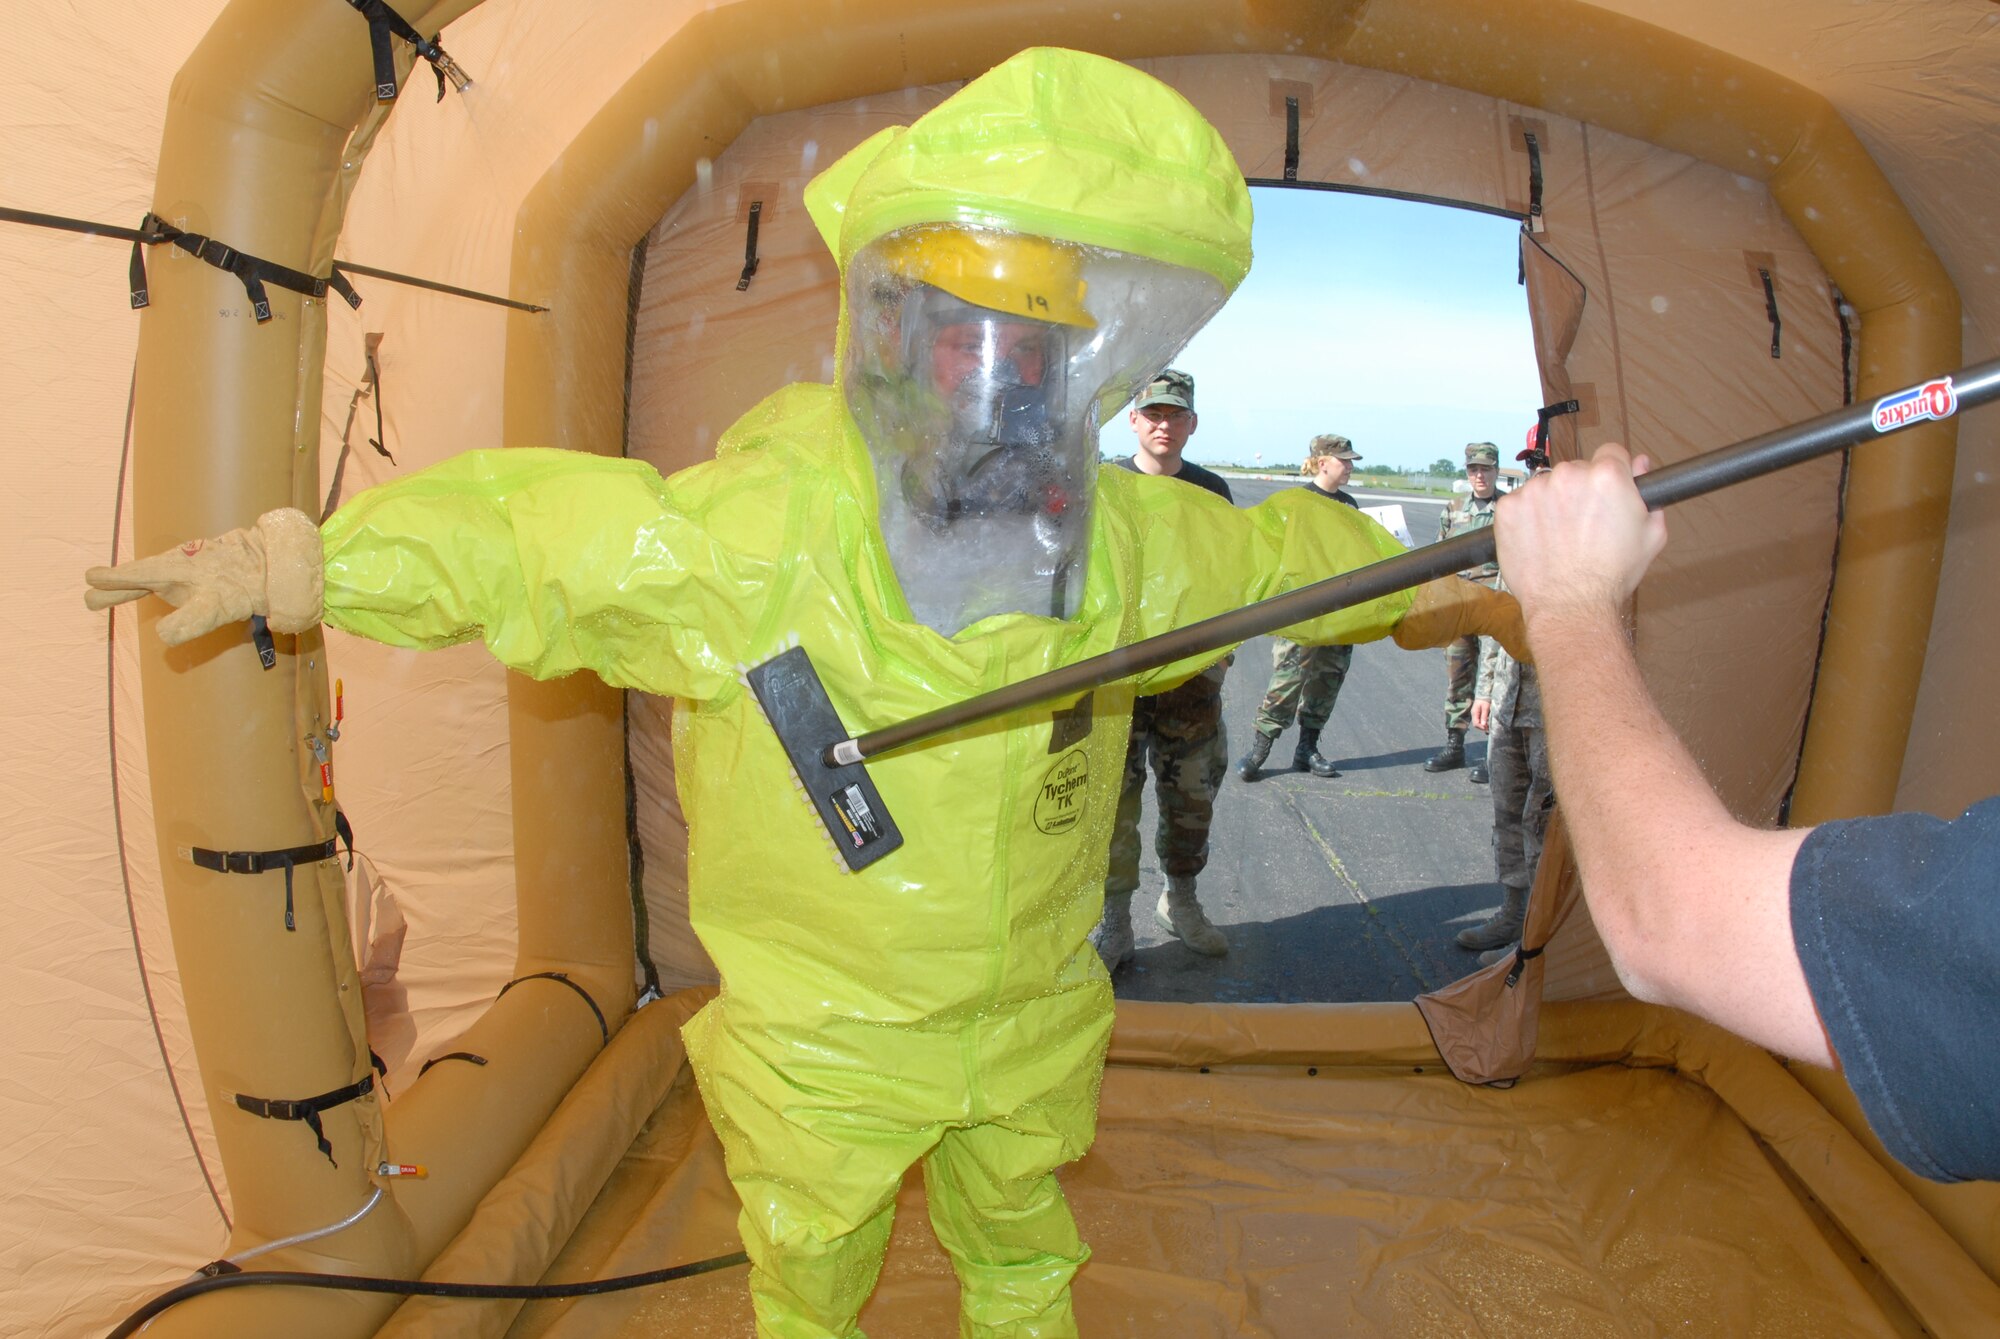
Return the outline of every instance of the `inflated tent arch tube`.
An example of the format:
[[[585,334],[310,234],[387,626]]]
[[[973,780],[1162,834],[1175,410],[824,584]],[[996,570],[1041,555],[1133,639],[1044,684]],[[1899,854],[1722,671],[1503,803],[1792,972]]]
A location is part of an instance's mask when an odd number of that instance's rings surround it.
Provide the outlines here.
[[[492,1064],[442,1066],[401,1095],[387,1130],[377,1091],[318,1113],[334,1155],[323,1157],[302,1121],[260,1119],[236,1108],[233,1095],[292,1100],[335,1091],[369,1076],[369,1056],[339,874],[329,861],[296,868],[296,931],[282,927],[283,871],[233,876],[194,867],[184,850],[284,851],[334,834],[306,735],[323,737],[331,716],[324,648],[318,631],[285,642],[268,673],[238,628],[168,651],[150,634],[151,615],[142,615],[140,662],[165,898],[199,1063],[235,1208],[233,1250],[339,1222],[368,1199],[379,1162],[437,1166],[439,1175],[400,1183],[350,1229],[284,1255],[286,1262],[366,1274],[415,1274],[461,1228],[480,1198],[518,1156],[605,1040],[589,1008],[563,985],[538,979],[509,992],[463,1040]],[[351,7],[241,0],[220,15],[173,84],[153,205],[168,222],[294,269],[324,275],[331,262],[347,197],[390,104],[377,103],[366,23]],[[271,322],[255,321],[234,274],[164,254],[149,267],[152,301],[140,316],[134,454],[135,544],[149,552],[287,504],[316,511],[325,307],[274,287]],[[561,935],[542,933],[559,918],[531,907],[569,895],[563,883],[526,884],[517,975],[563,970],[617,1026],[632,1005],[629,926],[618,914],[568,916]],[[374,1331],[395,1300],[266,1292],[211,1300],[161,1319],[154,1332],[352,1334]],[[471,6],[449,3],[404,9],[412,23],[433,33]]]
[[[1129,57],[1281,51],[1405,73],[1585,120],[1762,178],[1862,317],[1861,399],[1959,362],[1957,295],[1885,179],[1824,100],[1761,69],[1588,5],[1513,1],[1166,0],[1134,24],[1108,1],[1008,9],[1008,20],[901,0],[745,1],[692,16],[586,127],[521,207],[510,292],[553,309],[508,318],[506,440],[605,451],[616,449],[630,248],[694,180],[695,164],[760,114],[974,75],[1032,39]],[[439,1066],[400,1094],[387,1128],[372,1096],[323,1114],[338,1166],[319,1155],[302,1126],[235,1113],[229,1093],[288,1099],[334,1090],[365,1075],[368,1061],[338,879],[330,866],[301,867],[297,933],[278,928],[279,874],[227,876],[193,868],[178,849],[284,850],[332,832],[302,736],[327,720],[327,671],[317,633],[296,639],[269,674],[234,631],[171,652],[142,637],[142,681],[168,908],[196,1044],[236,1205],[238,1248],[340,1220],[367,1197],[376,1158],[437,1165],[429,1181],[398,1183],[379,1209],[305,1258],[356,1273],[411,1273],[437,1257],[604,1045],[597,1022],[566,986],[539,980],[509,992],[462,1042],[492,1063]],[[348,193],[387,107],[376,104],[365,25],[348,6],[237,0],[220,17],[175,82],[152,209],[170,222],[314,274],[330,264]],[[325,308],[278,291],[271,324],[251,320],[235,277],[205,265],[162,260],[139,338],[134,524],[140,553],[245,524],[270,507],[314,504]],[[1889,806],[1900,769],[1936,585],[1956,434],[1945,422],[1888,451],[1857,452],[1842,557],[1794,816],[1807,821]],[[633,1001],[618,696],[581,676],[549,686],[514,679],[510,696],[522,974],[565,972],[618,1028]],[[382,1303],[273,1297],[207,1299],[161,1319],[160,1330],[362,1334],[381,1322]],[[484,1252],[489,1281],[537,1276],[552,1246],[525,1240]],[[435,33],[475,0],[406,8],[418,30]]]

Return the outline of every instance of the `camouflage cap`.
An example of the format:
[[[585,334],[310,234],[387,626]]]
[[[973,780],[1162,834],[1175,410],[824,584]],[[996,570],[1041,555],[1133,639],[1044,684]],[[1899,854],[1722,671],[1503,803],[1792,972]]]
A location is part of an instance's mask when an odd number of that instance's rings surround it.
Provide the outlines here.
[[[1466,466],[1479,465],[1497,467],[1499,463],[1499,452],[1497,446],[1490,442],[1477,442],[1467,444],[1464,451]]]
[[[1308,455],[1309,460],[1325,456],[1332,456],[1351,461],[1362,459],[1360,453],[1354,449],[1350,439],[1337,434],[1321,434],[1313,438],[1309,444]]]
[[[1191,375],[1170,367],[1162,371],[1150,382],[1136,400],[1135,408],[1142,409],[1156,405],[1168,405],[1193,411],[1195,394],[1194,379]]]

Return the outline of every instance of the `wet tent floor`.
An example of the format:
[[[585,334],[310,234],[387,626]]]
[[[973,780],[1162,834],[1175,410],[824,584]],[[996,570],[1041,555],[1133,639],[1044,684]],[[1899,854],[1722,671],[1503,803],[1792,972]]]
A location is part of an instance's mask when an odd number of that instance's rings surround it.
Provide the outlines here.
[[[1075,1287],[1084,1336],[1583,1335],[1873,1336],[1923,1333],[1896,1294],[1924,1283],[1892,1285],[1841,1230],[1793,1173],[1802,1146],[1828,1162],[1824,1114],[1776,1091],[1777,1111],[1757,1119],[1793,1149],[1782,1158],[1706,1085],[1659,1061],[1546,1064],[1511,1090],[1465,1087],[1423,1055],[1415,1012],[1382,1005],[1356,1017],[1370,1040],[1339,1063],[1305,1064],[1291,1038],[1242,1047],[1273,1064],[1223,1065],[1247,1013],[1147,1005],[1135,1038],[1121,1010],[1121,1054],[1107,1073],[1097,1145],[1063,1180],[1093,1256]],[[551,1281],[638,1271],[735,1250],[733,1197],[691,1083],[683,1071],[548,1276]],[[638,1293],[528,1306],[509,1333],[516,1336],[746,1336],[753,1333],[742,1268],[736,1268]],[[921,1177],[906,1180],[882,1280],[861,1321],[873,1339],[955,1335],[957,1282],[927,1223]],[[1731,1056],[1698,1067],[1728,1073],[1733,1101],[1772,1081],[1802,1096],[1795,1083],[1764,1056]],[[1905,1203],[1844,1214],[1907,1235]],[[1218,1064],[1163,1069],[1168,1051]],[[1272,1015],[1292,1023],[1316,1017],[1293,1009]]]

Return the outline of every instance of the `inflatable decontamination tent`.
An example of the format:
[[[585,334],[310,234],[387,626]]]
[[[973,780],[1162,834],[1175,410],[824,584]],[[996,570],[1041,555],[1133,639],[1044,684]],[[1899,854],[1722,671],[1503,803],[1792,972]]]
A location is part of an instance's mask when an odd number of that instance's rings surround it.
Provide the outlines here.
[[[15,5],[0,139],[8,572],[5,1067],[0,1113],[5,1333],[92,1335],[221,1256],[278,1268],[515,1284],[636,1272],[734,1252],[736,1208],[677,1037],[716,979],[689,927],[669,701],[613,692],[587,674],[541,685],[507,675],[476,645],[416,654],[317,631],[261,649],[238,629],[165,650],[150,602],[107,619],[82,608],[80,572],[295,505],[312,513],[473,447],[552,446],[642,459],[668,472],[710,457],[724,428],[780,385],[831,379],[837,277],[801,198],[806,181],[881,128],[906,124],[1024,45],[1059,44],[1130,61],[1180,92],[1214,124],[1253,183],[1399,194],[1516,217],[1545,402],[1580,401],[1554,428],[1559,458],[1616,438],[1674,461],[2000,353],[2000,8],[1984,1],[1186,0],[944,7],[901,0],[557,3],[300,0]],[[1510,1089],[1460,1083],[1412,1005],[1120,1007],[1097,1146],[1065,1179],[1093,1255],[1076,1288],[1086,1334],[1983,1334],[2000,1324],[2000,1193],[1917,1181],[1882,1154],[1844,1083],[1620,996],[1581,913],[1549,945],[1535,1065]],[[1987,574],[2000,559],[1999,419],[1990,413],[1932,426],[1687,505],[1636,609],[1640,659],[1669,716],[1740,816],[1796,823],[1903,808],[1949,814],[2000,788],[2000,722],[1984,704],[2000,641]],[[745,1334],[752,1324],[740,1269],[568,1302],[464,1302],[253,1288],[183,1302],[153,1328],[189,1334]],[[910,1184],[866,1327],[880,1336],[950,1333],[957,1289]],[[469,87],[434,78],[406,34],[440,40]]]

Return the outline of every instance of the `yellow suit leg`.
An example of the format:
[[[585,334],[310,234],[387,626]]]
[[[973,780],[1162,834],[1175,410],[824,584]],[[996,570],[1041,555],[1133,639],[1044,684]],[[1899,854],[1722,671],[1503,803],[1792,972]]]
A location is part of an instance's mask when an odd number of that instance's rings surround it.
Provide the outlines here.
[[[855,1318],[875,1285],[892,1226],[894,1199],[907,1168],[923,1158],[933,1227],[953,1259],[962,1288],[961,1334],[979,1339],[1068,1339],[1076,1333],[1069,1300],[1070,1281],[1088,1255],[1054,1176],[1055,1168],[1084,1154],[1094,1136],[1097,1092],[1110,1024],[1109,993],[1094,979],[1083,989],[1033,1001],[959,1029],[889,1028],[822,1023],[787,1045],[769,1036],[734,1030],[726,997],[709,1005],[683,1029],[703,1097],[743,1207],[738,1226],[753,1265],[750,1283],[760,1339],[858,1339]],[[1006,1050],[1031,1041],[1033,1059]],[[872,1054],[848,1053],[858,1035]],[[1077,960],[1095,969],[1094,952],[1085,948]]]
[[[965,1339],[1073,1339],[1077,1332],[1071,1304],[1070,1283],[1088,1256],[1053,1170],[1081,1152],[1073,1131],[1057,1128],[1075,1121],[1070,1103],[1054,1108],[1042,1104],[993,1122],[947,1131],[924,1165],[933,1229],[952,1256],[961,1285],[961,1336]]]
[[[851,1076],[801,1063],[782,1074],[747,1046],[735,1043],[713,1003],[683,1029],[705,1105],[724,1150],[727,1171],[742,1203],[738,1229],[751,1260],[750,1285],[759,1339],[861,1339],[855,1319],[875,1285],[891,1231],[895,1197],[906,1170],[936,1142],[937,1132],[877,1103],[846,1084]]]

